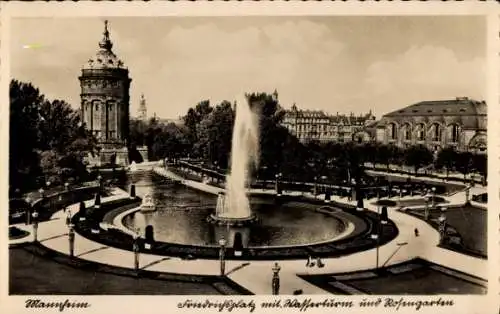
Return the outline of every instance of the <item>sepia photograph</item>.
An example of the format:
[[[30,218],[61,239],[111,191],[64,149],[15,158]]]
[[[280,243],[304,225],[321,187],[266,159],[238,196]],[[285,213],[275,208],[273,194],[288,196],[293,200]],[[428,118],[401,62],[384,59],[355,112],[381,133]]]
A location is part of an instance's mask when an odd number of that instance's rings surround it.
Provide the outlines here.
[[[285,299],[267,299],[257,305],[258,309],[333,310],[339,308],[381,306],[395,309],[452,306],[454,296],[487,296],[491,272],[488,257],[488,124],[488,20],[486,15],[332,15],[186,16],[125,16],[100,14],[91,16],[13,17],[9,20],[8,77],[1,76],[8,88],[8,137],[3,150],[8,151],[8,230],[8,295],[25,296],[22,307],[67,309],[87,307],[85,296],[147,296],[151,295],[194,296],[176,301],[177,311],[198,308],[255,311],[254,299],[238,298],[222,305],[196,296],[289,296]],[[403,296],[427,296],[428,304],[414,304]],[[37,296],[62,296],[48,300]],[[304,299],[303,295],[323,298]]]

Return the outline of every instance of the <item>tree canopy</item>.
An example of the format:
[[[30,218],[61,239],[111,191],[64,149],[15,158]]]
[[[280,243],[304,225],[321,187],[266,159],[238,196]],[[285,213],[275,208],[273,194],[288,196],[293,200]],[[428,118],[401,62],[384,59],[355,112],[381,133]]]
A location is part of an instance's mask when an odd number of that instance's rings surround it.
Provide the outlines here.
[[[47,100],[39,89],[28,83],[12,80],[10,84],[10,130],[9,153],[10,157],[9,168],[9,179],[11,187],[22,189],[27,188],[33,188],[36,184],[34,178],[43,178],[43,182],[47,181],[57,182],[71,177],[75,179],[85,176],[85,168],[83,164],[83,156],[95,148],[96,140],[86,130],[80,119],[78,112],[63,100]]]

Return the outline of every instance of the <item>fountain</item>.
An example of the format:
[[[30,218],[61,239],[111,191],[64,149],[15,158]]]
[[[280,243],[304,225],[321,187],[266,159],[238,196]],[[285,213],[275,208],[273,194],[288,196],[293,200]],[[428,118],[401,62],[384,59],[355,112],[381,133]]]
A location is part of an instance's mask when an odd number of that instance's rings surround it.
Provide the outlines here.
[[[231,159],[230,173],[227,177],[226,182],[226,188],[225,192],[220,192],[218,196],[216,210],[215,214],[210,215],[209,221],[222,225],[240,226],[254,222],[257,216],[251,211],[249,199],[247,195],[246,187],[249,175],[249,169],[253,166],[258,166],[259,144],[258,115],[251,109],[248,98],[244,101],[240,101],[237,106],[232,136]]]
[[[132,172],[136,172],[138,171],[137,166],[138,165],[134,162],[136,161],[132,161],[132,162],[129,167],[129,171]]]
[[[140,209],[141,212],[149,212],[156,211],[156,206],[154,201],[151,195],[150,194],[146,194],[142,202]]]

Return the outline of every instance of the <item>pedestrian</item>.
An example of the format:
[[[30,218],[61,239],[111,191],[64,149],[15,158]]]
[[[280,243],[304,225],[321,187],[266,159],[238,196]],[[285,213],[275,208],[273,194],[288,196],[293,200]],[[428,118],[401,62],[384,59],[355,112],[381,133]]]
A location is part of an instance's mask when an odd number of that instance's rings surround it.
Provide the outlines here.
[[[419,236],[419,232],[418,228],[416,228],[414,229],[415,237],[418,237]]]
[[[311,260],[311,256],[309,255],[307,259],[306,266],[307,267],[309,267]]]
[[[325,265],[321,260],[319,256],[317,259],[317,265],[319,268],[323,268]]]

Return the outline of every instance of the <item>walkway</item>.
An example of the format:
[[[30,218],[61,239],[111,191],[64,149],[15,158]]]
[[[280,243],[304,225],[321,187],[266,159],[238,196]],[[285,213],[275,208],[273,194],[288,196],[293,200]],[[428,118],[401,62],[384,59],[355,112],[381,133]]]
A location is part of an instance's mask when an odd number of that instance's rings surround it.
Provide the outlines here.
[[[440,238],[436,230],[421,220],[397,211],[390,211],[389,215],[399,228],[400,233],[395,239],[379,248],[379,266],[391,265],[406,261],[417,257],[421,257],[435,263],[482,278],[488,279],[488,272],[487,261],[436,247]],[[327,294],[329,293],[299,278],[296,274],[325,274],[367,270],[375,268],[376,258],[376,248],[366,251],[338,258],[323,259],[325,266],[321,268],[306,268],[304,260],[294,260],[280,261],[281,294],[292,294],[294,290],[301,289],[304,294]],[[229,278],[255,294],[271,294],[271,284],[273,261],[226,261],[226,271]],[[142,269],[161,272],[184,274],[219,275],[220,269],[220,261],[212,260],[185,260],[142,253],[139,258]],[[133,268],[134,257],[133,252],[107,246],[94,242],[76,234],[75,241],[75,255],[79,258],[90,261],[126,268]],[[69,244],[65,219],[66,215],[62,210],[53,215],[51,220],[39,223],[38,238],[42,244],[48,248],[65,254],[69,254]],[[212,193],[217,193],[222,189],[196,182],[179,179],[185,184]],[[111,196],[102,198],[103,203],[118,199],[130,197],[127,193],[115,188]],[[365,206],[368,210],[377,211],[377,207],[366,202]],[[333,196],[332,200],[346,204],[346,199]],[[73,212],[78,211],[78,204],[74,204],[68,207]],[[20,228],[31,232],[31,226],[16,225]],[[413,231],[417,227],[420,232],[420,237],[415,237]],[[93,200],[85,202],[87,207],[93,205]],[[22,241],[32,241],[29,236]],[[171,173],[165,172],[165,174],[174,178]],[[305,197],[314,197],[306,192]],[[271,190],[259,192],[274,193]],[[355,206],[355,201],[349,203]]]

